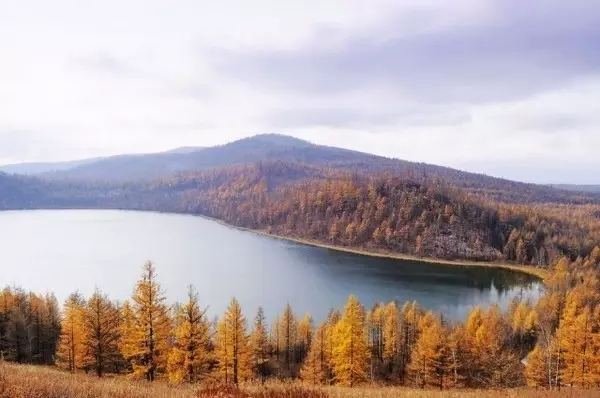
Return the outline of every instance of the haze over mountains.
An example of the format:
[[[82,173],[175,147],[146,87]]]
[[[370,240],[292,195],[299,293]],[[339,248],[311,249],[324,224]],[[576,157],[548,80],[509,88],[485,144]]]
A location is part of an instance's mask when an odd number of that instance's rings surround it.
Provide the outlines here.
[[[45,179],[58,180],[119,182],[134,181],[147,181],[175,173],[234,165],[279,160],[360,173],[392,173],[396,175],[412,174],[414,178],[426,177],[443,179],[450,185],[469,189],[504,190],[508,188],[535,191],[537,195],[554,195],[558,190],[551,187],[510,181],[485,175],[462,171],[446,167],[395,159],[344,149],[319,145],[288,136],[275,134],[263,134],[214,147],[184,147],[160,153],[142,154],[129,154],[56,163],[29,163],[0,166],[0,171],[11,174],[36,175]],[[599,186],[555,185],[560,190],[567,190],[595,194],[600,191]]]

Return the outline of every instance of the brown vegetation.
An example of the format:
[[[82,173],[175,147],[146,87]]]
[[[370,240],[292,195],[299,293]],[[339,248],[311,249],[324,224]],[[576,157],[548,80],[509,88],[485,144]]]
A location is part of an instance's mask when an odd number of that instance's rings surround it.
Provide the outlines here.
[[[471,390],[449,391],[422,390],[397,387],[366,386],[352,389],[337,387],[309,387],[296,384],[279,383],[266,386],[245,386],[240,389],[230,386],[212,386],[202,387],[180,386],[175,387],[164,383],[154,383],[136,382],[118,378],[97,379],[83,374],[70,374],[44,367],[5,364],[0,364],[0,398],[174,398],[329,398],[394,398],[398,397],[415,398],[540,398],[571,397],[589,398],[600,397],[600,391],[567,389],[560,392],[537,389],[522,389],[489,391]]]

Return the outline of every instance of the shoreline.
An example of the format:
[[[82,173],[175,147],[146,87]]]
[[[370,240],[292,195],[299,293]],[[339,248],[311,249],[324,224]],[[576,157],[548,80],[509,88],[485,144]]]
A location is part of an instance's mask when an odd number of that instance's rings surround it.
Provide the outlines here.
[[[387,259],[409,261],[459,267],[484,267],[502,269],[513,271],[536,277],[543,281],[551,274],[548,270],[528,266],[502,263],[470,261],[468,260],[448,260],[430,257],[420,257],[407,254],[378,251],[333,245],[313,240],[297,238],[274,234],[263,230],[259,230],[236,226],[219,219],[200,214],[166,211],[113,208],[89,208],[45,208],[14,210],[2,210],[2,212],[13,211],[50,210],[104,210],[141,212],[163,214],[169,214],[198,217],[241,231],[254,233],[263,236],[309,246],[340,252],[363,256]]]
[[[270,233],[266,231],[241,227],[226,223],[225,221],[204,215],[197,214],[196,216],[212,221],[231,228],[271,238],[324,249],[361,256],[397,260],[401,260],[442,265],[462,267],[482,267],[502,269],[513,271],[536,277],[543,281],[550,275],[548,270],[527,266],[523,266],[505,263],[483,262],[464,260],[448,260],[430,257],[420,257],[399,253],[389,253],[342,246],[332,245],[313,240],[291,237]]]

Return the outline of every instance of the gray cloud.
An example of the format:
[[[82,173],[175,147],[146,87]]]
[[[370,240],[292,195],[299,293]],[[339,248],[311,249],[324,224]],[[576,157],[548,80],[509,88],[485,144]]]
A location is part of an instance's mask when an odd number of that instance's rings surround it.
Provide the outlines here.
[[[539,1],[495,0],[496,16],[493,23],[462,25],[440,31],[426,32],[393,37],[398,22],[393,22],[385,28],[387,40],[370,36],[351,36],[336,48],[321,47],[316,40],[296,51],[268,50],[212,53],[214,64],[221,73],[243,81],[257,88],[262,87],[308,94],[339,94],[376,86],[387,86],[413,99],[424,102],[466,102],[475,103],[512,100],[561,86],[573,78],[600,72],[600,2],[577,0],[566,2],[557,0]]]
[[[313,126],[322,126],[357,129],[368,129],[373,132],[380,128],[389,128],[429,126],[450,126],[463,124],[471,120],[471,115],[465,107],[407,107],[407,106],[372,112],[365,111],[358,106],[343,108],[295,108],[271,111],[265,118],[265,123],[272,128],[299,128]]]

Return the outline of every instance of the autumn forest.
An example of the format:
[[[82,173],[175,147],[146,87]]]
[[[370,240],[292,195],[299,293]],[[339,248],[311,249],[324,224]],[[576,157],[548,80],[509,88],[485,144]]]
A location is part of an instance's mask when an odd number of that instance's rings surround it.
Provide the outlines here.
[[[313,385],[340,385],[352,387],[367,383],[376,383],[440,389],[454,388],[559,387],[598,388],[600,384],[600,248],[595,248],[589,256],[572,262],[566,256],[560,259],[545,282],[547,294],[537,303],[514,300],[505,313],[498,307],[474,308],[463,323],[450,321],[420,308],[419,303],[382,303],[371,308],[364,308],[357,297],[350,296],[344,309],[332,309],[326,321],[315,325],[309,314],[298,314],[283,302],[281,314],[269,323],[260,307],[254,315],[243,311],[240,303],[233,297],[226,312],[218,319],[212,320],[206,317],[206,303],[200,303],[193,287],[188,287],[188,301],[170,306],[160,286],[158,273],[152,263],[145,264],[130,300],[120,303],[113,301],[99,290],[87,298],[76,292],[67,298],[61,315],[57,301],[51,294],[42,296],[7,287],[0,293],[0,358],[19,363],[54,365],[69,372],[84,372],[102,377],[109,374],[150,381],[163,380],[173,383],[229,383],[236,385],[290,379]]]
[[[507,307],[473,308],[464,321],[454,321],[424,309],[416,302],[389,302],[365,308],[358,297],[350,296],[344,308],[332,308],[322,323],[282,302],[279,316],[268,320],[261,308],[246,308],[233,297],[225,314],[210,320],[196,290],[190,285],[186,302],[171,304],[160,284],[160,273],[151,262],[145,264],[130,300],[116,302],[99,289],[88,298],[76,291],[62,304],[50,293],[28,292],[13,286],[0,291],[0,362],[56,366],[65,372],[182,385],[259,385],[282,381],[314,386],[405,386],[435,390],[508,388],[519,387],[596,389],[600,387],[600,197],[594,194],[514,182],[435,166],[415,164],[286,140],[275,145],[263,136],[260,146],[250,139],[217,148],[198,158],[186,155],[185,161],[199,162],[193,169],[161,174],[162,158],[108,161],[68,172],[35,177],[0,174],[0,209],[56,209],[69,208],[142,210],[204,215],[235,226],[308,242],[374,253],[449,260],[465,260],[537,268],[544,277],[545,294],[537,303],[516,299]],[[150,170],[157,175],[141,175]]]

